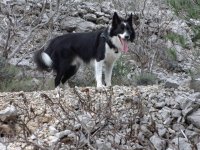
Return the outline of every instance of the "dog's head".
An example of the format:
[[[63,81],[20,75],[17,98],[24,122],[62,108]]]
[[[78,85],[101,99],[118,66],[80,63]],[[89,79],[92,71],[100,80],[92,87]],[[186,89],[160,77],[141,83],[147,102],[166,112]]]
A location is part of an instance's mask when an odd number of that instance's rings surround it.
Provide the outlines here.
[[[119,17],[117,13],[115,12],[113,16],[111,30],[110,28],[110,33],[111,39],[114,39],[113,44],[114,44],[123,51],[127,52],[128,50],[128,46],[127,42],[129,41],[133,42],[133,41],[135,37],[135,32],[133,28],[132,16],[132,12],[131,14],[127,19],[123,19]],[[115,42],[118,41],[120,42]],[[115,44],[118,43],[117,45]]]

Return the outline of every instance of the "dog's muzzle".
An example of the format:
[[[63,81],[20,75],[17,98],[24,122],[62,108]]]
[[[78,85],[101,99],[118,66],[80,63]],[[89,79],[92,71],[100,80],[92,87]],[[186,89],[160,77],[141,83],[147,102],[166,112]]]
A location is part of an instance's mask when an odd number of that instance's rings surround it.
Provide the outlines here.
[[[126,35],[124,38],[128,41],[129,39],[130,41],[130,35]]]

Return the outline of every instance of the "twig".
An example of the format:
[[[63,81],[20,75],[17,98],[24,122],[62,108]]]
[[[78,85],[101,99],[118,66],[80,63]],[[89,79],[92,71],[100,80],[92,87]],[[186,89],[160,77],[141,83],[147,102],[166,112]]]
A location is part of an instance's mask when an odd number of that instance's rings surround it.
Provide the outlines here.
[[[11,59],[15,54],[19,52],[24,44],[28,42],[31,37],[31,36],[34,30],[35,31],[37,29],[42,27],[48,24],[49,24],[49,23],[54,16],[55,16],[59,9],[59,6],[57,6],[57,9],[50,17],[45,23],[41,23],[32,28],[29,32],[27,37],[17,46],[9,56],[8,58]],[[59,0],[56,2],[58,2],[57,5],[60,5],[59,1],[60,2]]]
[[[8,56],[8,46],[9,40],[11,36],[11,28],[12,20],[9,15],[8,13],[7,16],[6,14],[8,21],[9,19],[9,22],[7,26],[8,26],[8,32],[6,40],[5,49],[4,47],[3,57],[7,58]]]
[[[183,131],[184,130],[181,129],[180,128],[181,132],[187,141],[188,141],[188,139],[186,135]]]

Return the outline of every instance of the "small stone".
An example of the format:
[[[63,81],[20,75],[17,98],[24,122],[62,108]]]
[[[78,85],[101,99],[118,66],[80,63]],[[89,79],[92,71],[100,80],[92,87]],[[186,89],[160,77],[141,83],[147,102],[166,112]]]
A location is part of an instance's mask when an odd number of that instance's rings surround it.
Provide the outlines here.
[[[0,150],[7,150],[6,145],[4,145],[4,144],[0,142]]]
[[[113,3],[105,1],[101,3],[101,11],[105,13],[106,14],[112,14],[113,7]]]
[[[172,125],[172,129],[177,132],[179,132],[181,130],[185,130],[185,127],[182,125],[177,123]]]
[[[105,142],[104,139],[100,139],[96,140],[97,149],[100,150],[110,150],[111,148],[111,143],[109,142]]]
[[[59,138],[59,139],[72,133],[70,130],[66,130],[59,132],[55,134],[55,137]]]
[[[185,117],[186,116],[194,110],[194,108],[189,106],[190,107],[188,107],[183,110],[182,111],[183,116]]]
[[[9,106],[3,110],[0,111],[0,118],[1,120],[5,120],[7,117],[16,116],[17,116],[17,112],[16,108],[12,105]]]
[[[167,117],[163,123],[165,125],[170,125],[172,122],[173,118],[169,117],[168,118]]]
[[[171,108],[165,106],[165,107],[162,108],[159,112],[161,115],[163,119],[164,120],[165,120],[171,116],[171,110],[172,112]]]
[[[141,130],[146,137],[151,137],[152,136],[152,132],[146,128],[148,127],[144,125],[141,125],[140,129],[141,127]]]
[[[197,148],[197,150],[200,150],[200,142],[196,144]]]
[[[173,118],[177,118],[181,116],[181,111],[177,109],[173,109],[172,112],[172,116]]]
[[[155,148],[157,150],[165,150],[166,148],[166,141],[161,139],[158,135],[154,134],[156,135],[153,135],[150,139],[150,140]]]
[[[156,103],[155,104],[155,108],[161,108],[165,106],[167,104],[164,102],[158,102]]]
[[[57,131],[56,128],[52,126],[49,126],[49,129],[50,135],[56,135],[54,134],[58,133],[58,129]]]
[[[176,133],[173,129],[169,128],[168,129],[169,133],[174,134]]]
[[[177,89],[179,86],[179,84],[176,80],[168,79],[167,80],[165,83],[164,87],[167,88],[172,88]]]
[[[192,150],[192,146],[189,142],[188,144],[188,141],[184,138],[178,137],[180,138],[176,138],[171,141],[177,146],[178,149],[179,147],[179,150]]]
[[[197,79],[192,79],[190,83],[190,88],[194,90],[196,92],[200,92],[200,78],[195,78]]]
[[[32,140],[34,140],[38,138],[34,135],[31,135],[30,138]]]
[[[78,117],[81,122],[81,123],[85,124],[88,130],[94,129],[92,128],[95,126],[95,122],[93,118],[92,120],[92,117],[90,113],[85,113],[78,116]]]
[[[194,137],[200,135],[196,132],[191,130],[186,129],[185,132],[185,133],[188,138],[189,139],[193,139]]]
[[[167,130],[164,126],[163,124],[157,124],[156,126],[158,130],[158,135],[162,137],[166,134]]]
[[[189,103],[191,103],[190,99],[189,101],[187,97],[181,95],[177,95],[177,97],[175,97],[175,101],[178,102],[179,105],[182,110],[183,110],[187,107],[189,106],[187,105],[192,105]]]
[[[101,17],[105,15],[103,12],[95,12],[95,13],[97,17]]]
[[[198,128],[200,128],[200,109],[198,109],[198,110],[194,112],[188,116],[187,116],[186,120],[190,122],[195,126]]]
[[[87,10],[83,9],[78,9],[78,14],[81,16],[85,15],[86,13],[87,15]]]
[[[97,15],[91,14],[87,14],[82,17],[88,21],[96,22],[97,17],[95,16]]]
[[[98,18],[97,19],[97,23],[100,24],[104,24],[109,23],[109,19],[103,16]]]
[[[54,136],[49,136],[48,139],[49,141],[51,146],[52,146],[56,145],[59,140],[59,138]]]

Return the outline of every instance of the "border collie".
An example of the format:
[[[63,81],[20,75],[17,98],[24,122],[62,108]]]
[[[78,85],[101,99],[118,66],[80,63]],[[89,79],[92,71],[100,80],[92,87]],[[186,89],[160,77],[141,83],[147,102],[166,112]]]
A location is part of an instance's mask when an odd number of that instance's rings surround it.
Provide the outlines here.
[[[42,49],[35,53],[34,59],[38,67],[43,70],[47,70],[51,69],[55,70],[57,74],[55,80],[55,88],[60,84],[60,81],[63,85],[66,81],[76,73],[79,67],[82,62],[88,63],[93,60],[94,60],[95,75],[97,87],[103,87],[102,78],[102,74],[104,69],[105,78],[105,82],[106,86],[111,86],[111,81],[112,71],[114,63],[120,56],[122,52],[128,52],[128,41],[134,42],[133,41],[135,37],[135,32],[133,28],[132,19],[132,13],[127,19],[123,19],[115,12],[112,19],[112,24],[108,27],[104,29],[92,32],[82,33],[71,33],[62,35],[55,38],[51,40],[49,44],[45,50]]]

